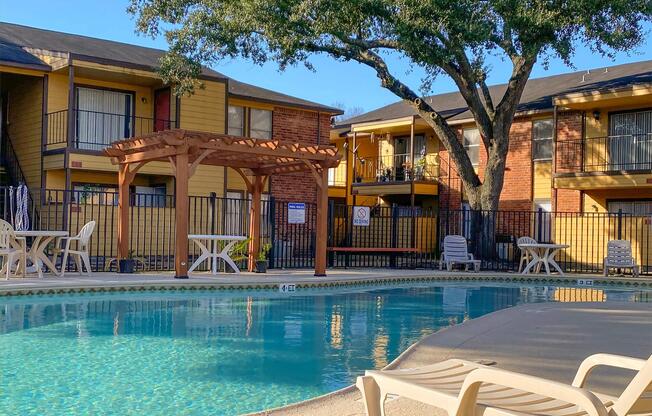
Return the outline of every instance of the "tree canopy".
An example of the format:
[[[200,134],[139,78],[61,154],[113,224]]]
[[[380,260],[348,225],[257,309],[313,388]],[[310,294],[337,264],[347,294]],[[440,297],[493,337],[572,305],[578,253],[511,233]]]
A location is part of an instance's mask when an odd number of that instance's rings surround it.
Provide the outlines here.
[[[212,64],[229,57],[243,57],[259,64],[275,60],[281,68],[301,63],[311,67],[310,55],[322,52],[340,60],[355,61],[374,69],[383,87],[411,104],[433,129],[450,154],[460,176],[472,208],[496,209],[503,182],[505,162],[509,145],[508,135],[522,92],[535,64],[559,57],[570,66],[576,47],[588,47],[596,53],[611,56],[618,51],[630,51],[641,43],[645,34],[645,25],[652,15],[652,0],[270,0],[132,0],[129,11],[137,16],[137,30],[153,36],[164,34],[169,44],[169,52],[161,63],[161,72],[165,80],[176,85],[177,93],[192,92],[203,64]],[[425,74],[420,91],[428,91],[436,77],[444,74],[453,80],[474,118],[488,156],[483,178],[478,176],[455,131],[437,111],[389,67],[387,56],[398,55],[412,66],[421,68]],[[511,73],[505,75],[507,86],[502,98],[490,95],[487,78],[491,68],[486,59],[491,56],[501,57],[511,63]]]

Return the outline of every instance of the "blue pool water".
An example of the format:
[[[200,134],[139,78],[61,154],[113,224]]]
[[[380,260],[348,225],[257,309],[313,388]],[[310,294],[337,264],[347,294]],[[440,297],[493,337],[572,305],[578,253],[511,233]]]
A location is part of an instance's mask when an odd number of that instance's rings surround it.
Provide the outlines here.
[[[351,384],[364,369],[383,367],[418,339],[441,328],[521,303],[561,300],[605,300],[649,301],[652,297],[648,292],[619,290],[581,289],[483,284],[477,282],[473,285],[446,284],[412,287],[347,289],[331,292],[298,292],[291,296],[268,292],[157,292],[133,294],[82,295],[55,297],[25,297],[0,299],[0,414],[17,415],[117,414],[124,415],[224,415],[247,413],[311,398]]]

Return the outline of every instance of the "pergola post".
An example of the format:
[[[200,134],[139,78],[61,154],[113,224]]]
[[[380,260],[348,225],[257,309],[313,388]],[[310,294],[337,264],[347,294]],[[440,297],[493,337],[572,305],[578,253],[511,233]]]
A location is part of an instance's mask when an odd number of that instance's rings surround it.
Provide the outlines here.
[[[260,248],[260,236],[261,214],[261,203],[262,185],[263,181],[261,175],[256,175],[253,179],[251,186],[251,194],[252,198],[249,211],[249,238],[250,236],[248,259],[248,271],[251,272],[255,271],[255,264]]]
[[[129,211],[130,207],[129,200],[129,190],[133,175],[129,170],[129,164],[122,164],[119,166],[118,179],[119,184],[118,189],[118,251],[117,259],[125,259],[129,257],[129,238],[130,234],[129,227]]]
[[[175,248],[175,278],[184,279],[188,279],[188,185],[189,179],[188,152],[180,153],[175,156],[176,181],[175,188],[175,233],[176,237]]]
[[[317,192],[316,233],[315,262],[315,276],[326,276],[327,251],[328,231],[328,168],[322,167],[320,171],[320,177],[317,181]]]

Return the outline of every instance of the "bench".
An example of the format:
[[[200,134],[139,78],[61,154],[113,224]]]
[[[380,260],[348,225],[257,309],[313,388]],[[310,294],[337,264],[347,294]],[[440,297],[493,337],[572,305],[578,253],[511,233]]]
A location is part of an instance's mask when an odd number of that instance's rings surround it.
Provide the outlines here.
[[[383,254],[390,255],[390,267],[396,267],[396,260],[395,256],[398,254],[415,253],[421,252],[421,250],[417,248],[410,248],[398,247],[394,248],[390,247],[327,247],[327,251],[337,254],[338,253],[343,253],[346,255],[345,260],[345,268],[349,266],[349,258],[348,254],[364,253],[373,254]]]

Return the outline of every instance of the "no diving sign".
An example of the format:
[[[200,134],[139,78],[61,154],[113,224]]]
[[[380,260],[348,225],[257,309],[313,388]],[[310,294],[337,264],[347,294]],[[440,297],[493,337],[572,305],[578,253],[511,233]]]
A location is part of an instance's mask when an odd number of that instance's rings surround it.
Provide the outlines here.
[[[370,208],[365,206],[354,206],[353,217],[353,226],[370,226]]]

